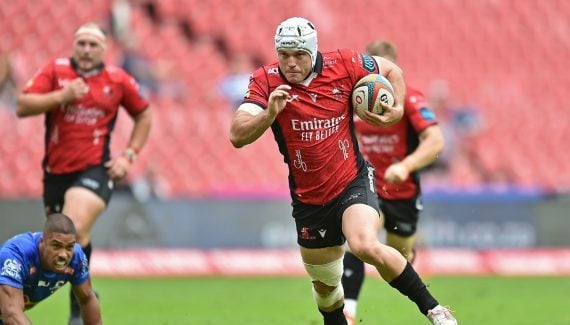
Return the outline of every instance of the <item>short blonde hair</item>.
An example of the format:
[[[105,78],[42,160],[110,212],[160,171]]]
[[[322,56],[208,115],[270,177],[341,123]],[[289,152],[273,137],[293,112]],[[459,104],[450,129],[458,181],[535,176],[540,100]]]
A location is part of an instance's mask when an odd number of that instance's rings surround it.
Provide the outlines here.
[[[106,43],[107,37],[106,32],[97,24],[93,22],[89,22],[84,24],[83,24],[75,30],[74,35],[74,41],[84,36],[88,36],[96,40],[104,47],[106,47]]]
[[[396,47],[393,43],[386,40],[374,40],[367,45],[366,50],[367,54],[377,56],[383,57],[391,61],[395,62],[397,59],[397,51]]]

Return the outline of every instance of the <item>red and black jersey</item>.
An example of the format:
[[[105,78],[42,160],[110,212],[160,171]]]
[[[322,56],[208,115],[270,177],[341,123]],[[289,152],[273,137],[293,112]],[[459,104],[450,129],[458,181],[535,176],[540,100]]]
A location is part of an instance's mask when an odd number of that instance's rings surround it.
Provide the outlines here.
[[[361,151],[367,159],[376,168],[376,183],[379,196],[389,200],[414,198],[419,192],[419,178],[417,173],[413,173],[407,180],[399,184],[389,184],[384,179],[384,173],[391,164],[402,160],[416,149],[419,144],[419,134],[428,127],[437,123],[434,113],[428,107],[421,92],[411,88],[407,87],[404,109],[404,116],[398,123],[386,128],[373,126],[355,117],[355,126],[358,134]]]
[[[326,203],[337,197],[356,176],[359,169],[364,166],[364,161],[359,151],[353,128],[351,97],[351,92],[356,82],[364,76],[371,73],[379,73],[379,69],[375,60],[371,57],[354,51],[344,49],[328,52],[318,53],[313,75],[301,84],[289,84],[292,88],[284,110],[278,115],[272,126],[272,131],[289,170],[289,185],[293,199],[304,203],[318,205]],[[288,83],[278,68],[278,64],[274,63],[260,68],[253,73],[244,102],[254,103],[264,108],[267,107],[269,94],[280,85]]]
[[[135,80],[122,69],[112,66],[105,66],[97,73],[87,76],[79,75],[74,66],[72,59],[66,58],[59,58],[50,62],[41,69],[25,87],[24,92],[42,94],[61,89],[78,77],[82,77],[89,88],[88,93],[80,99],[47,112],[45,119],[46,130],[45,141],[45,154],[43,162],[43,167],[47,172],[55,174],[65,174],[79,171],[91,166],[98,165],[110,159],[110,136],[116,120],[119,106],[123,106],[132,117],[148,108],[148,102],[140,96],[138,86]]]

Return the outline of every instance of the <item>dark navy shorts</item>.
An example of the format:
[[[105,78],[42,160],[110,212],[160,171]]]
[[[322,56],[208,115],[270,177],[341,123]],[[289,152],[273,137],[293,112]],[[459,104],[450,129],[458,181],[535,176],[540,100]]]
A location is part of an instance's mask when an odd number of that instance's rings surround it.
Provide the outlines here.
[[[47,214],[59,212],[63,209],[65,192],[72,187],[82,187],[90,190],[103,199],[106,204],[108,204],[113,192],[114,184],[107,173],[107,168],[101,165],[91,167],[79,172],[67,174],[51,174],[44,171],[44,179],[43,200],[45,209]]]
[[[324,205],[313,205],[307,204],[297,201],[293,201],[293,216],[295,220],[298,238],[297,241],[300,246],[307,248],[322,248],[343,245],[346,240],[342,231],[342,216],[345,210],[351,205],[360,203],[368,205],[379,211],[379,208],[374,175],[374,168],[369,164],[359,172],[359,174],[346,188],[339,196],[328,203]]]
[[[380,199],[380,207],[385,219],[384,227],[386,231],[404,237],[408,237],[414,235],[416,232],[419,214],[422,209],[422,202],[421,195],[411,199],[393,200],[384,200]]]

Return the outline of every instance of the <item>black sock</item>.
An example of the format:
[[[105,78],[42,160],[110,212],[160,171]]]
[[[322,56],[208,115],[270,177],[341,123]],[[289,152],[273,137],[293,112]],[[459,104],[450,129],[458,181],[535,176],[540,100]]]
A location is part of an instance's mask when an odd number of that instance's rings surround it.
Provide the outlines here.
[[[319,308],[319,312],[323,315],[324,322],[324,325],[347,325],[347,321],[344,315],[343,311],[344,305],[338,309],[334,310],[330,312],[325,312],[320,309]]]
[[[415,302],[418,307],[423,314],[427,315],[428,311],[438,305],[437,301],[429,292],[426,286],[413,268],[408,262],[404,270],[399,276],[389,283],[393,287],[397,289],[401,293],[406,296],[411,300]]]
[[[360,291],[362,286],[365,275],[365,266],[363,262],[350,252],[346,252],[344,258],[343,262],[344,266],[344,270],[342,278],[342,283],[344,290],[345,298],[357,300]]]
[[[87,258],[88,264],[90,261],[92,250],[92,246],[90,241],[85,247],[82,247],[82,249]]]

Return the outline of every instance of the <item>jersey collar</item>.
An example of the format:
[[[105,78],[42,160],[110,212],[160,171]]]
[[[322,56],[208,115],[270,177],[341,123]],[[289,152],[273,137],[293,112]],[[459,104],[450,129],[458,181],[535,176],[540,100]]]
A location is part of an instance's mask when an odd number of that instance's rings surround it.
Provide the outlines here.
[[[100,65],[89,71],[81,71],[78,66],[77,62],[73,59],[75,58],[70,58],[71,65],[75,72],[85,78],[91,77],[100,73],[104,68],[104,64],[103,61]]]
[[[317,52],[317,57],[315,63],[315,65],[312,71],[318,74],[322,74],[323,66],[323,58],[321,53],[319,52]]]

